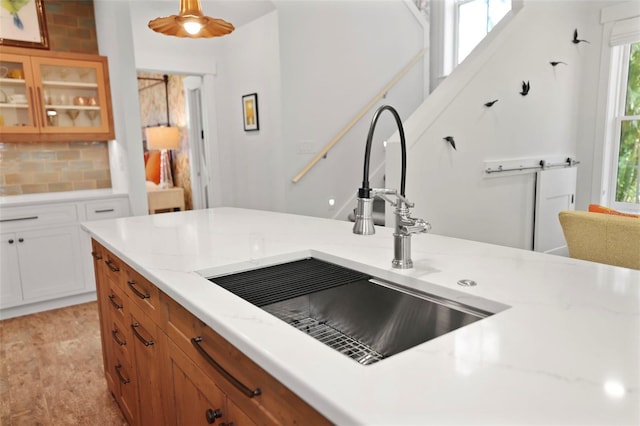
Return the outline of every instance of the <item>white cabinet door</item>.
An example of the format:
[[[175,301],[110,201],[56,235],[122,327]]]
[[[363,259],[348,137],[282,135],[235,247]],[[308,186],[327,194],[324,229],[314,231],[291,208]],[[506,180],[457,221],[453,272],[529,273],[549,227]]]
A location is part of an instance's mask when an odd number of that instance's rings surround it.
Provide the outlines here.
[[[19,236],[23,241],[18,244],[18,253],[20,261],[20,271],[24,301],[29,302],[60,297],[75,293],[84,288],[82,265],[80,261],[79,247],[80,249],[79,230],[77,225],[20,232]]]
[[[14,233],[2,233],[0,236],[0,307],[8,307],[17,305],[22,302],[22,297],[17,246],[18,246],[18,239]]]

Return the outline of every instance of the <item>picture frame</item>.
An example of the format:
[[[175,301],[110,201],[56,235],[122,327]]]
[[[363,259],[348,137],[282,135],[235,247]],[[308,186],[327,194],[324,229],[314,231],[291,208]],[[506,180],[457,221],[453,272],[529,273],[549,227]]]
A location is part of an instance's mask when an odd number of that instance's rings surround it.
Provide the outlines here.
[[[14,13],[10,11],[4,5],[0,9],[0,45],[34,48],[45,49],[49,49],[49,40],[46,22],[43,0],[27,0],[27,2],[23,5]]]
[[[253,93],[242,96],[243,123],[245,131],[255,131],[259,130],[258,98],[257,93]]]

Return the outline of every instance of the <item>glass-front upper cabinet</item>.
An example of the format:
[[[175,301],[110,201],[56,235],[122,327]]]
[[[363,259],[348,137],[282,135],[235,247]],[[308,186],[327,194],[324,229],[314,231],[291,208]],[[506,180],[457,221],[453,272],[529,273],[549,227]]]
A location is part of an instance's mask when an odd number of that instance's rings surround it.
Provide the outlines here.
[[[29,141],[60,141],[109,140],[114,138],[113,122],[112,117],[106,58],[102,56],[69,54],[29,55],[8,54],[0,50],[0,141],[12,142]]]

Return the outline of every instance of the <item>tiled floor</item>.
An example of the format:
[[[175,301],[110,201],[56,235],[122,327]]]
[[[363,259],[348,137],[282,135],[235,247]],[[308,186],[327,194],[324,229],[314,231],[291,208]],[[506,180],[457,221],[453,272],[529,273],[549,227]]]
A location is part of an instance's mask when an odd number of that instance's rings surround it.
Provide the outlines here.
[[[97,302],[91,303],[0,321],[0,426],[29,425],[127,425],[106,386],[103,371]]]

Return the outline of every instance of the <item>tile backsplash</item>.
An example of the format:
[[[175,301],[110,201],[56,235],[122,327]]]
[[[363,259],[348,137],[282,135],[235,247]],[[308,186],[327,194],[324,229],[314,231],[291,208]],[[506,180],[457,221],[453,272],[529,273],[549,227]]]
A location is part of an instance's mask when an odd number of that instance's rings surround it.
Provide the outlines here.
[[[108,148],[108,142],[16,143],[10,143],[0,142],[0,196],[53,192],[60,192],[90,189],[111,188]]]

